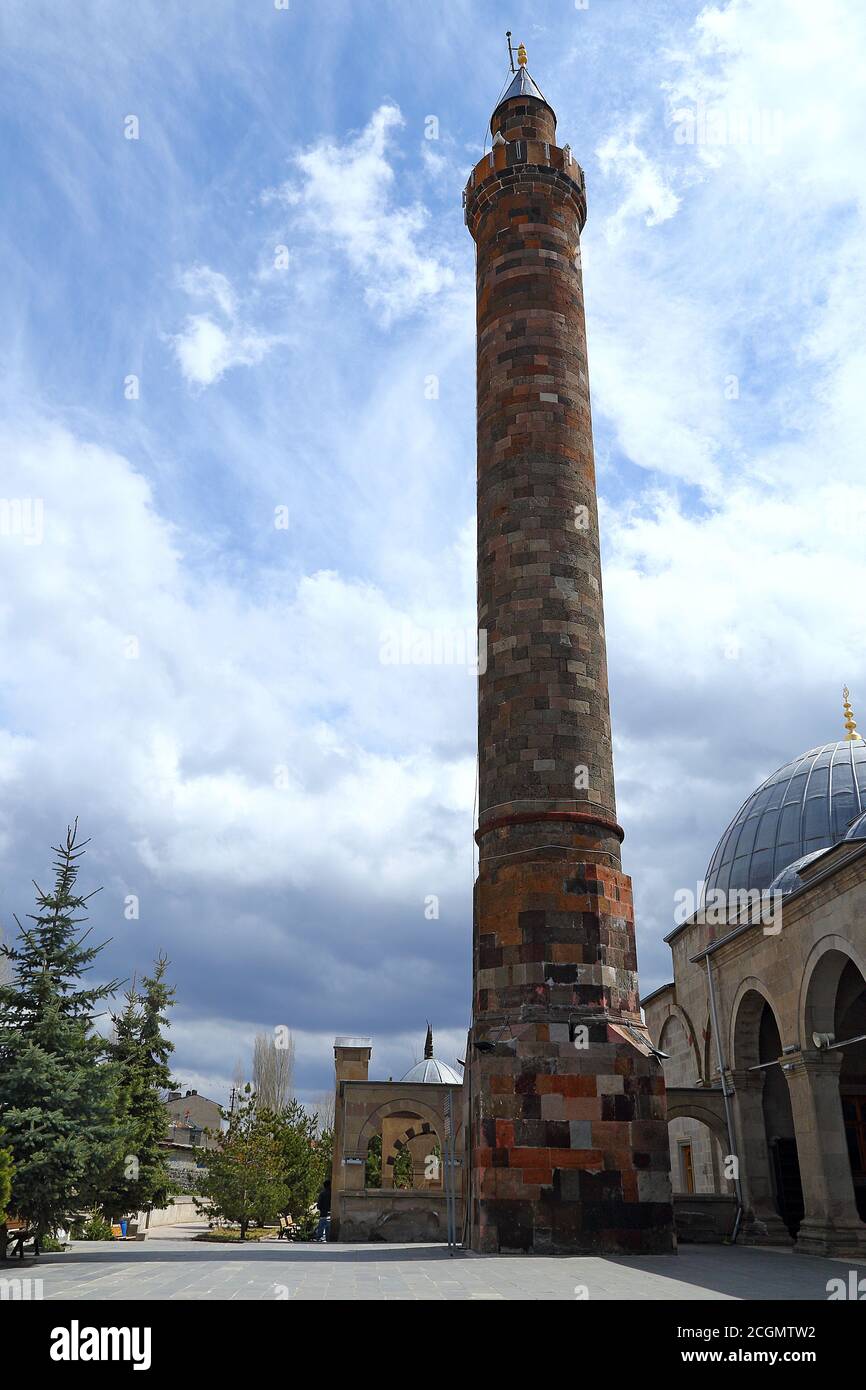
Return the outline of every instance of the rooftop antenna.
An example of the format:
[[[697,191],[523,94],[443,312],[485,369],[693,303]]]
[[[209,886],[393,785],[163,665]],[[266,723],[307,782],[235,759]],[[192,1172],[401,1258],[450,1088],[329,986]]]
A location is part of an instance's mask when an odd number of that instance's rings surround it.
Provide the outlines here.
[[[512,31],[506,31],[506,35],[508,46],[510,65],[511,72],[515,74],[516,70],[514,60],[514,55],[511,41],[512,35]]]

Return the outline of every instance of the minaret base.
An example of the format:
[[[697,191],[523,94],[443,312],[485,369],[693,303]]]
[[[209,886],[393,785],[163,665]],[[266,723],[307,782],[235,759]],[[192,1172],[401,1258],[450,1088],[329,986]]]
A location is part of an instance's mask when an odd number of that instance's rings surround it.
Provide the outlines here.
[[[664,1118],[664,1090],[658,1063],[618,1036],[609,1023],[589,1024],[589,1048],[579,1053],[567,1038],[568,1024],[535,1025],[533,1041],[521,1039],[510,1056],[482,1055],[474,1060],[470,1084],[472,1096],[481,1098],[480,1145],[472,1151],[470,1248],[484,1253],[560,1255],[654,1254],[674,1252],[667,1124]],[[562,1041],[544,1039],[544,1034],[566,1034]]]
[[[636,982],[630,881],[624,874],[599,863],[558,860],[511,864],[482,873],[478,883],[477,988],[467,1088],[471,1122],[469,1244],[477,1252],[542,1255],[657,1254],[675,1251],[664,1076],[641,1022],[633,987]]]

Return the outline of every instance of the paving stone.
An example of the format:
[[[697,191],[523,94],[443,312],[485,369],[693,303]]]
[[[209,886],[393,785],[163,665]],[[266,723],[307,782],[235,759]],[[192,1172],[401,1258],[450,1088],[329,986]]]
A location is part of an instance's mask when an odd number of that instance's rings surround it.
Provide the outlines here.
[[[171,1240],[154,1239],[121,1251],[79,1243],[66,1253],[41,1256],[38,1264],[45,1299],[85,1301],[281,1301],[276,1286],[286,1289],[290,1301],[576,1301],[575,1287],[587,1286],[590,1301],[633,1300],[665,1301],[745,1299],[826,1300],[828,1279],[846,1275],[853,1263],[797,1254],[785,1250],[748,1247],[683,1246],[676,1256],[622,1258],[489,1256],[467,1253],[450,1259],[442,1246],[330,1246],[318,1253],[313,1266],[303,1248],[283,1248],[277,1259],[267,1246],[253,1247],[242,1262],[214,1264],[223,1257],[204,1245],[187,1247],[180,1272],[173,1254],[178,1248]]]

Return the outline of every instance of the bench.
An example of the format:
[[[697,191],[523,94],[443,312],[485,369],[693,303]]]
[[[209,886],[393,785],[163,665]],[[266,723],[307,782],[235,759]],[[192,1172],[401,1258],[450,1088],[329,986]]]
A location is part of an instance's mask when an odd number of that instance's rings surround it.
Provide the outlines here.
[[[25,1244],[33,1242],[33,1253],[39,1256],[38,1233],[22,1224],[9,1222],[7,1226],[8,1235],[7,1240],[6,1259],[14,1258],[16,1254],[23,1262]]]

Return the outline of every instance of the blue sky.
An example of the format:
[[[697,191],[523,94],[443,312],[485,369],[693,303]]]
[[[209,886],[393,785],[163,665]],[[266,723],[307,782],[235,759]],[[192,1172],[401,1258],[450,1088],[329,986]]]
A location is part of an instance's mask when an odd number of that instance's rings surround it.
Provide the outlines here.
[[[39,499],[41,535],[0,534],[0,922],[29,908],[29,878],[44,876],[49,846],[76,813],[93,841],[88,866],[98,930],[112,938],[105,969],[126,974],[166,949],[178,987],[175,1035],[179,1079],[222,1097],[256,1032],[293,1029],[300,1092],[311,1101],[330,1087],[334,1033],[372,1033],[376,1074],[400,1076],[418,1054],[429,1017],[448,1061],[461,1054],[468,1019],[475,736],[473,677],[463,666],[382,663],[383,634],[467,630],[474,624],[474,260],[459,198],[507,72],[503,30],[509,24],[587,177],[589,205],[584,257],[620,817],[636,896],[643,991],[667,980],[674,891],[697,882],[725,825],[748,792],[779,763],[841,732],[840,687],[847,680],[866,717],[863,623],[864,238],[866,10],[854,0],[734,0],[716,5],[605,0],[494,4],[243,0],[83,0],[60,9],[46,0],[6,0],[0,22],[4,180],[0,292],[2,499]],[[139,898],[138,920],[123,916],[127,896]]]

